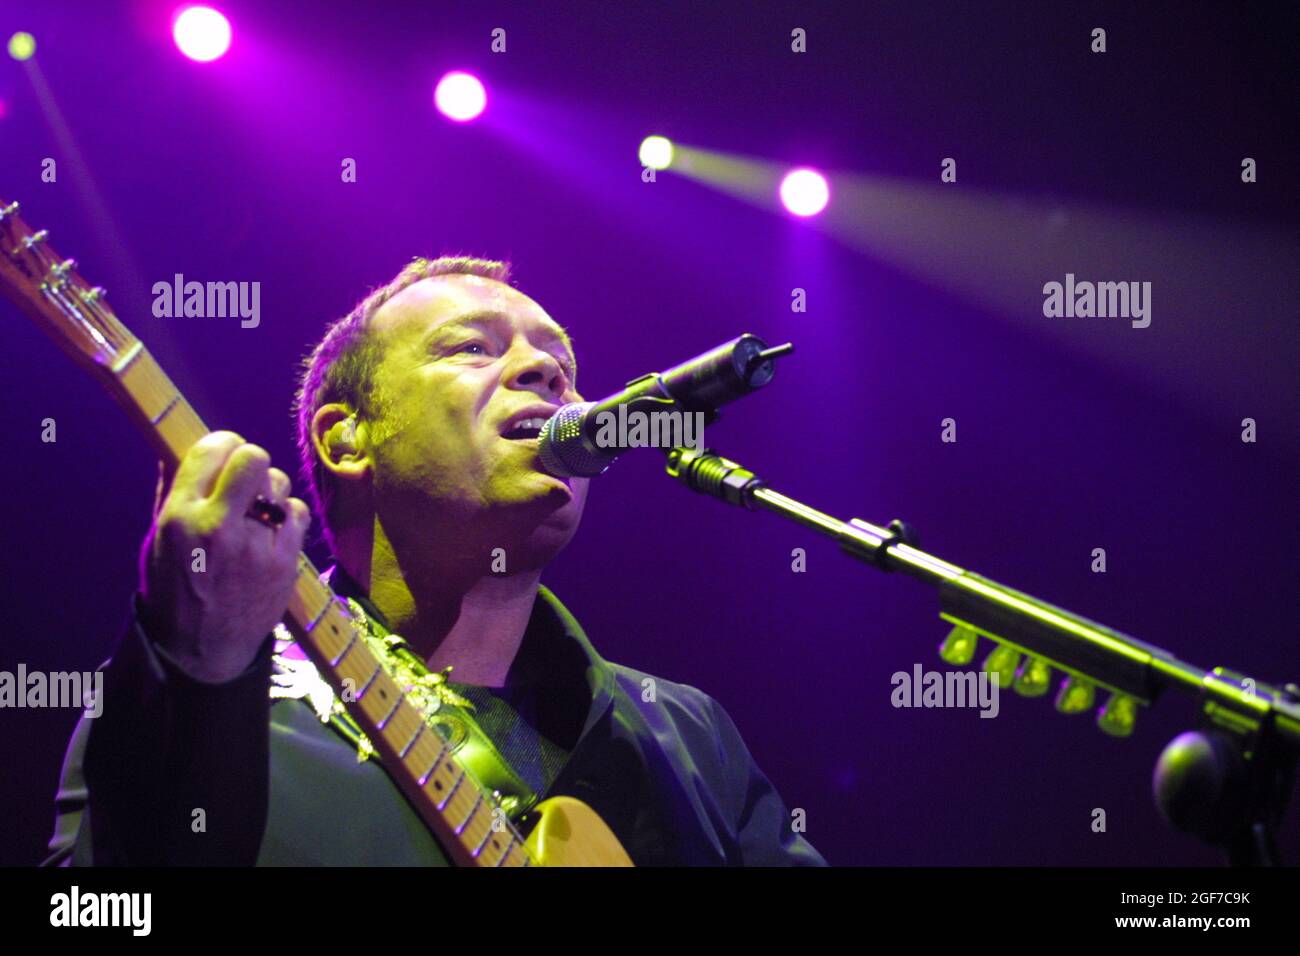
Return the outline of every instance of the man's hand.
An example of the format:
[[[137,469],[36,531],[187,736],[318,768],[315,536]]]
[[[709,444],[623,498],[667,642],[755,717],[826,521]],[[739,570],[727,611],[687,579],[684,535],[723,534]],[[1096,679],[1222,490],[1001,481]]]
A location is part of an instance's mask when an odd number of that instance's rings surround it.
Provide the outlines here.
[[[154,519],[140,551],[141,610],[146,631],[195,679],[209,683],[229,682],[252,663],[266,636],[285,614],[297,575],[297,558],[310,522],[309,508],[302,500],[288,497],[291,483],[284,472],[271,466],[268,452],[227,430],[208,434],[189,449],[179,463],[166,496],[167,476],[160,468]],[[278,530],[246,516],[258,494],[282,506],[288,517]],[[201,565],[193,551],[203,549]]]

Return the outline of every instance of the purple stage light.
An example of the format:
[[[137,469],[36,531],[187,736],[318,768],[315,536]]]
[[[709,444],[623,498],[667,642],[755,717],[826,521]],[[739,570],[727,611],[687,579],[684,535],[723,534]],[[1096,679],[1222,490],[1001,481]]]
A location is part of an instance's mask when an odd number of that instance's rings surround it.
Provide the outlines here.
[[[174,41],[182,53],[190,59],[200,62],[210,62],[223,56],[230,48],[232,33],[230,24],[225,16],[213,8],[200,6],[191,6],[181,10],[174,18],[172,29]]]
[[[780,187],[780,196],[783,204],[788,211],[796,215],[806,217],[818,214],[825,208],[829,200],[829,186],[824,176],[814,170],[807,168],[801,168],[792,171],[783,178]]]
[[[447,117],[458,122],[464,122],[477,118],[483,111],[486,104],[486,94],[482,83],[472,75],[457,70],[444,75],[436,86],[434,97],[437,108]]]

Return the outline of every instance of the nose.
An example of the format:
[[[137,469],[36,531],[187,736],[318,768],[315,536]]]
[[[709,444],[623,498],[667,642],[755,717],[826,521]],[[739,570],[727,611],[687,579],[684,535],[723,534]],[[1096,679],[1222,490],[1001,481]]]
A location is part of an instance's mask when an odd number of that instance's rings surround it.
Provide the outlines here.
[[[562,398],[572,386],[563,367],[555,357],[545,350],[529,346],[526,350],[526,354],[511,372],[508,384],[513,388],[532,391],[543,398],[549,400]]]

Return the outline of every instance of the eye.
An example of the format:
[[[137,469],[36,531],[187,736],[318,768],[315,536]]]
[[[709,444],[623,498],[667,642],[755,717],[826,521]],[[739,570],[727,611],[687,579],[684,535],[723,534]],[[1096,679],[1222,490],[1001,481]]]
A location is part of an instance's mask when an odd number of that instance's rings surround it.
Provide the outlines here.
[[[451,350],[450,354],[468,353],[470,349],[478,349],[482,352],[469,354],[487,354],[487,348],[486,344],[478,340],[474,340],[455,347]]]

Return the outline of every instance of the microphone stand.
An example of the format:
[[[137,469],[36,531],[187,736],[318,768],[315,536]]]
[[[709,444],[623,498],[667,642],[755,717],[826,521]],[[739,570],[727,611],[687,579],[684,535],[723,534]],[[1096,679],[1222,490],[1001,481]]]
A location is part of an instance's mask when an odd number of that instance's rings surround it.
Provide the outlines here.
[[[1300,741],[1300,688],[1292,682],[1279,689],[1220,667],[1208,672],[1156,647],[966,570],[920,550],[914,528],[899,519],[882,528],[859,519],[839,520],[769,488],[756,474],[708,449],[677,447],[667,450],[666,472],[693,490],[745,509],[770,511],[835,540],[846,554],[885,572],[901,572],[938,588],[942,618],[954,626],[939,651],[946,662],[960,666],[971,662],[980,636],[998,644],[983,666],[1025,697],[1046,694],[1052,668],[1067,674],[1055,702],[1063,714],[1090,711],[1096,687],[1111,693],[1096,720],[1103,731],[1115,736],[1131,735],[1138,705],[1148,705],[1169,688],[1199,697],[1202,729],[1181,734],[1164,749],[1152,778],[1155,801],[1170,825],[1224,849],[1230,866],[1280,864],[1274,837],[1293,786]]]

